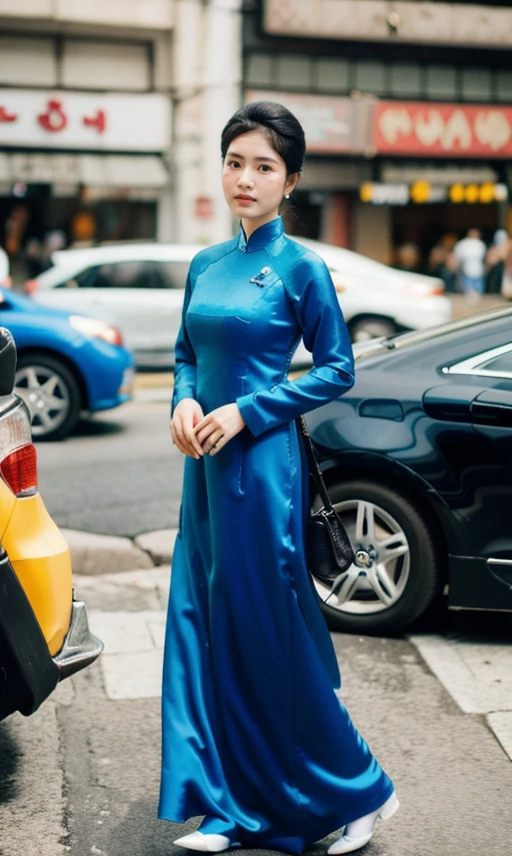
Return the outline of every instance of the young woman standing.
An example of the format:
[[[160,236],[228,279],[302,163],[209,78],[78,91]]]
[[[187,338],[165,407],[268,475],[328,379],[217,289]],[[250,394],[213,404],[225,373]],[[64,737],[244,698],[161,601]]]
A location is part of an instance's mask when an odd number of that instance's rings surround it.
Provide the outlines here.
[[[163,684],[163,761],[159,817],[177,822],[204,815],[200,829],[174,842],[191,850],[218,852],[235,845],[272,848],[295,854],[337,829],[346,828],[328,853],[347,853],[362,846],[370,839],[377,816],[390,816],[398,806],[392,783],[371,754],[333,690],[341,684],[333,646],[309,581],[304,552],[304,531],[308,508],[307,477],[294,418],[342,395],[354,382],[351,345],[329,272],[320,258],[285,236],[278,208],[297,186],[305,151],[304,131],[291,113],[279,104],[258,101],[239,110],[222,133],[223,189],[228,206],[242,221],[237,238],[200,252],[192,261],[186,290],[182,325],[176,347],[176,364],[171,431],[176,446],[186,455],[180,527],[174,554],[166,638]],[[313,356],[314,368],[294,383],[287,380],[290,361],[301,336]]]

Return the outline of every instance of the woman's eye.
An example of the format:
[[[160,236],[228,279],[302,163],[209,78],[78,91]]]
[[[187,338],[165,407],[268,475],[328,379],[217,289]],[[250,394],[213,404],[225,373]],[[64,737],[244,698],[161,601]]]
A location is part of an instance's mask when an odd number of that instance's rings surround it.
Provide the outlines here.
[[[235,168],[239,168],[240,167],[240,163],[236,161],[233,160],[228,162],[228,166]]]
[[[267,173],[271,171],[271,167],[267,164],[262,164],[260,167],[261,171],[265,173]]]

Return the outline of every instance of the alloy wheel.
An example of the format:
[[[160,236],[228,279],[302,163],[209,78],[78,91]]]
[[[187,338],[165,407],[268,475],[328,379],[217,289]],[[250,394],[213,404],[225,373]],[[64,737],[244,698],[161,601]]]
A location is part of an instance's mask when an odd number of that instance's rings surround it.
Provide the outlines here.
[[[34,364],[30,366],[22,367],[16,372],[15,391],[25,402],[32,416],[32,433],[34,437],[43,437],[58,430],[67,418],[71,404],[69,390],[63,378],[54,370],[46,366]]]
[[[405,591],[410,573],[410,547],[406,534],[394,516],[378,505],[369,501],[361,499],[333,503],[342,520],[356,555],[355,562],[339,579],[332,593],[315,579],[315,586],[320,596],[328,606],[346,614],[359,615],[369,615],[383,612],[395,605]]]

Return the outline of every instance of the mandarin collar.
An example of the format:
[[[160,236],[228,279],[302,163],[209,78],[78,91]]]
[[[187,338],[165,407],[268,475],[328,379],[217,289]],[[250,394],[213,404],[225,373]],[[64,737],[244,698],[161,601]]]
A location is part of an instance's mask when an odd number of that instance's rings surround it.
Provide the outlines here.
[[[264,248],[271,242],[282,235],[284,232],[284,226],[281,216],[278,217],[267,223],[259,227],[253,232],[248,240],[242,226],[240,228],[238,247],[242,252],[250,252]]]

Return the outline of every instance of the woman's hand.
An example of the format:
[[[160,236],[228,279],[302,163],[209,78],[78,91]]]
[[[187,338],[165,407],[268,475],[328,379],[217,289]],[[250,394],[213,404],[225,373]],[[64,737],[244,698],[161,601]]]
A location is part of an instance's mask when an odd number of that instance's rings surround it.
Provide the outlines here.
[[[212,455],[216,454],[224,445],[244,428],[245,424],[237,404],[234,403],[222,406],[212,411],[196,425],[194,431],[196,439],[199,443],[203,452]]]
[[[196,400],[191,398],[184,398],[175,407],[170,425],[173,441],[181,452],[197,459],[201,457],[204,453],[198,440],[195,434],[195,427],[200,423],[204,416],[202,408]]]

